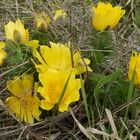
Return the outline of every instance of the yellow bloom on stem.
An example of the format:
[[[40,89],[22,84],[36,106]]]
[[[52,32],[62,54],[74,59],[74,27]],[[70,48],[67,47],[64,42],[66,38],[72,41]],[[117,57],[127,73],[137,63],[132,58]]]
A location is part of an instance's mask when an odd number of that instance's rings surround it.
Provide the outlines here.
[[[39,121],[39,116],[41,113],[40,109],[39,111],[40,102],[39,98],[37,96],[37,85],[36,83],[33,89],[33,86],[34,80],[32,75],[24,74],[21,78],[17,76],[12,80],[7,81],[7,86],[8,90],[15,96],[8,97],[6,100],[6,104],[9,109],[10,112],[16,114],[17,118],[21,121],[23,121],[29,124],[35,123],[34,122],[34,118]],[[33,91],[34,89],[34,93],[32,93]]]
[[[76,52],[73,56],[74,64],[75,72],[76,74],[80,74],[86,72],[87,71],[92,72],[92,70],[88,65],[90,64],[90,60],[86,58],[82,58],[79,52]]]
[[[118,23],[121,18],[125,13],[125,10],[121,10],[123,9],[119,6],[111,7],[113,6],[109,3],[99,2],[96,8],[95,6],[92,8],[93,12],[93,25],[95,29],[99,31],[103,31],[107,29],[113,29]]]
[[[42,12],[38,14],[35,16],[35,22],[36,30],[43,32],[47,31],[49,25],[51,21],[51,19],[46,12]]]
[[[88,67],[89,68],[86,68],[87,66],[90,62],[90,60],[84,58],[82,59],[79,52],[77,52],[71,55],[70,46],[70,44],[69,43],[63,44],[57,43],[53,43],[51,42],[50,44],[51,48],[47,46],[40,46],[40,52],[41,56],[40,57],[39,53],[33,53],[35,54],[34,57],[35,57],[39,60],[41,64],[35,64],[36,67],[39,72],[44,72],[48,70],[51,71],[57,72],[62,70],[71,71],[72,69],[74,70],[76,74],[78,74],[82,73],[86,71],[86,69],[90,71],[92,70]],[[74,68],[71,66],[74,65]],[[73,61],[72,59],[71,57],[73,57]]]
[[[39,79],[41,82],[43,86],[38,89],[38,91],[44,99],[42,100],[41,101],[41,108],[45,109],[46,110],[50,110],[58,103],[63,90],[64,90],[64,86],[66,85],[67,80],[68,80],[68,83],[65,90],[64,95],[59,105],[58,110],[61,112],[67,111],[68,109],[69,103],[70,105],[73,101],[74,102],[78,101],[80,97],[79,90],[81,88],[80,79],[75,79],[75,74],[73,73],[68,72],[64,71],[60,71],[55,73],[53,72],[47,71],[47,72],[39,74]],[[70,76],[70,78],[68,77]],[[69,81],[68,79],[69,78]]]
[[[38,48],[39,46],[39,41],[37,40],[32,40],[30,41],[29,41],[25,44],[28,46],[33,50]]]
[[[53,18],[54,21],[55,19],[55,21],[60,18],[66,18],[68,16],[66,12],[64,10],[60,9],[59,10],[55,10],[55,14]]]
[[[39,41],[37,40],[32,40],[26,43],[26,44],[31,50],[33,55],[38,55],[36,53],[38,52],[36,50],[39,46]]]
[[[17,19],[15,23],[11,21],[9,21],[9,22],[6,26],[5,24],[5,29],[6,37],[7,39],[12,40],[20,44],[26,44],[29,40],[29,33],[28,29],[25,29],[24,25],[21,21],[20,19]]]
[[[129,65],[128,76],[129,80],[132,80],[134,74],[134,83],[139,86],[140,86],[140,53],[135,51],[132,51],[131,59],[130,60]]]
[[[4,42],[0,42],[0,65],[2,65],[4,59],[6,58],[7,54],[3,49],[5,48],[5,43]]]

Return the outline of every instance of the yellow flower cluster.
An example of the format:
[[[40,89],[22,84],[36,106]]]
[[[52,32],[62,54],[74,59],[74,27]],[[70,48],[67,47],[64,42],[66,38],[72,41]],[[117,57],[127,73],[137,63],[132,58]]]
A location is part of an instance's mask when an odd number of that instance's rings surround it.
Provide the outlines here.
[[[134,82],[139,88],[140,86],[140,53],[135,51],[132,51],[131,60],[130,58],[129,67],[128,76],[129,80],[132,80],[134,76]]]
[[[79,100],[80,96],[79,91],[81,87],[80,79],[75,76],[83,73],[87,71],[93,71],[89,66],[90,60],[86,58],[82,58],[80,52],[73,52],[70,48],[70,43],[63,44],[50,42],[50,47],[43,45],[39,45],[39,40],[33,40],[29,41],[29,34],[28,29],[25,29],[24,25],[18,18],[15,23],[11,21],[5,26],[5,30],[7,39],[15,42],[19,44],[29,46],[32,51],[32,55],[41,63],[37,63],[33,61],[37,70],[39,74],[39,80],[42,85],[37,88],[33,86],[34,84],[33,76],[26,74],[20,78],[19,76],[15,76],[13,80],[7,81],[7,89],[14,95],[7,98],[6,101],[7,106],[10,112],[16,114],[16,117],[21,121],[31,124],[34,122],[34,118],[39,121],[39,116],[41,113],[39,107],[46,110],[50,110],[56,105],[58,105],[58,110],[61,112],[67,111],[70,104]],[[55,21],[61,16],[66,16],[66,12],[65,14],[64,11],[56,11]],[[42,20],[39,20],[42,22],[36,24],[38,27],[43,26],[47,29],[49,25],[43,25]],[[38,91],[42,97],[41,102],[37,95]],[[5,44],[1,42],[1,49],[4,48]],[[7,55],[5,54],[2,49],[1,51],[3,55]],[[46,16],[44,12],[42,16]],[[40,17],[35,17],[38,18]]]
[[[45,11],[41,12],[37,14],[36,13],[35,20],[35,25],[37,30],[42,32],[46,32],[47,31],[50,24],[53,19],[55,22],[60,18],[64,19],[68,16],[66,12],[62,9],[59,9],[54,11],[54,15],[52,19],[51,18]]]
[[[57,43],[50,42],[50,46],[40,45],[38,40],[29,40],[29,31],[24,26],[20,19],[16,19],[15,23],[11,21],[5,25],[5,30],[6,38],[15,42],[21,45],[25,45],[30,47],[32,51],[32,55],[37,59],[33,60],[36,69],[39,74],[39,82],[42,84],[39,86],[34,82],[33,75],[26,74],[20,77],[16,75],[13,80],[7,81],[7,89],[14,95],[7,98],[6,101],[7,106],[10,112],[16,114],[17,118],[21,121],[31,124],[34,122],[34,118],[38,120],[41,113],[39,107],[46,110],[50,110],[57,105],[60,112],[67,111],[70,104],[79,100],[80,96],[79,91],[81,87],[81,83],[78,75],[83,73],[87,71],[91,72],[92,70],[88,65],[90,64],[90,60],[81,56],[80,51],[73,51],[70,46],[70,42],[65,44]],[[113,29],[118,23],[121,18],[126,12],[119,6],[114,7],[109,3],[98,2],[100,3],[96,6],[98,7],[93,7],[93,25],[97,31],[102,31],[108,29]],[[35,23],[37,31],[47,31],[48,28],[52,20],[56,21],[61,18],[65,18],[69,15],[62,9],[57,9],[54,13],[53,19],[46,12],[42,12],[35,16]],[[128,76],[130,80],[134,72],[135,76],[135,83],[140,85],[140,78],[138,74],[140,66],[137,62],[140,58],[138,53],[133,52],[130,63],[130,67]],[[0,66],[7,54],[4,50],[5,44],[4,42],[0,42]],[[40,100],[37,94],[38,91],[40,94]]]
[[[90,60],[81,57],[79,52],[75,52],[72,56],[71,54],[70,47],[70,43],[63,44],[57,43],[52,43],[51,41],[50,45],[51,47],[46,46],[42,45],[40,47],[40,54],[37,50],[35,51],[34,49],[34,57],[38,59],[40,63],[41,64],[35,64],[35,68],[36,66],[38,73],[39,71],[39,79],[43,87],[39,87],[38,91],[44,99],[42,100],[41,101],[41,107],[44,109],[49,110],[53,108],[58,102],[59,104],[59,100],[64,88],[67,81],[68,79],[68,83],[66,88],[64,92],[64,96],[63,96],[58,108],[60,112],[63,112],[67,110],[70,103],[74,102],[79,100],[80,95],[79,94],[79,90],[81,87],[80,80],[79,78],[75,78],[75,75],[81,74],[87,70],[92,71],[90,67],[87,66],[90,62]]]

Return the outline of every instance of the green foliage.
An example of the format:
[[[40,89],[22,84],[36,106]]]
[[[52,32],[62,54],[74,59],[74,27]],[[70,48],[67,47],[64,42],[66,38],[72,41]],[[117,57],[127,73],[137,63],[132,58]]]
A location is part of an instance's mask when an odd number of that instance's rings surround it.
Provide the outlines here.
[[[120,105],[127,101],[128,91],[129,86],[129,82],[123,80],[121,76],[121,72],[119,69],[111,74],[106,76],[107,75],[93,73],[92,75],[91,73],[90,81],[94,81],[94,85],[92,93],[92,95],[93,93],[96,99],[89,103],[92,104],[96,101],[95,100],[97,101],[99,107],[105,106],[103,107],[106,108],[114,109]],[[90,95],[91,97],[91,92]]]
[[[94,30],[93,29],[92,36],[93,36],[92,43],[93,48],[95,51],[93,52],[93,56],[92,60],[93,62],[93,66],[95,69],[95,71],[98,71],[99,73],[99,69],[97,69],[99,66],[99,64],[101,64],[105,61],[106,57],[107,57],[113,53],[114,49],[113,39],[112,36],[111,32],[107,32],[107,31],[99,33],[98,33]]]
[[[38,42],[42,45],[46,45],[50,43],[49,42],[53,40],[53,38],[51,34],[52,33],[46,32],[44,32],[34,31],[32,35],[32,39],[35,40],[33,39],[38,40],[40,41]]]
[[[8,58],[7,56],[6,61],[7,66],[11,67],[9,66],[13,67],[17,66],[25,62],[25,61],[29,61],[30,57],[31,57],[31,53],[29,48],[26,46],[17,44],[17,43],[10,40],[7,40],[6,43],[6,50],[8,54]],[[17,68],[12,71],[6,76],[13,76],[21,74],[24,72],[26,72],[30,67],[31,69],[31,65],[27,65],[22,67]]]
[[[89,110],[87,100],[87,98],[84,86],[84,82],[82,78],[81,73],[80,76],[81,88],[82,96],[83,100],[86,113],[88,120],[88,125],[90,126],[91,125],[90,118]]]
[[[137,26],[139,29],[140,25],[140,13],[139,15],[140,11],[140,7],[139,5],[136,9],[138,10],[135,10],[135,15],[134,13],[135,19],[134,17],[134,22]]]

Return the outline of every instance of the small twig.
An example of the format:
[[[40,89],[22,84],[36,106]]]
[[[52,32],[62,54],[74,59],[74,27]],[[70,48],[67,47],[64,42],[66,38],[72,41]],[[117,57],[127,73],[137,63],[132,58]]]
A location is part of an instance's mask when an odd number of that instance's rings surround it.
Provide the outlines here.
[[[28,126],[25,126],[20,134],[18,138],[18,140],[21,140],[21,137],[23,133],[26,129]]]
[[[0,73],[0,78],[14,70],[24,65],[29,63],[29,61],[25,61],[24,63],[20,64],[15,67],[14,67],[11,69],[1,74]]]
[[[18,19],[18,4],[17,0],[15,0],[16,10],[16,14]]]
[[[119,112],[124,109],[130,105],[134,103],[138,100],[140,99],[140,95],[138,95],[138,96],[134,98],[130,101],[127,103],[125,103],[120,106],[114,110],[113,109],[112,114],[115,114]],[[109,119],[106,117],[102,119],[96,124],[101,124],[99,123],[104,122]]]

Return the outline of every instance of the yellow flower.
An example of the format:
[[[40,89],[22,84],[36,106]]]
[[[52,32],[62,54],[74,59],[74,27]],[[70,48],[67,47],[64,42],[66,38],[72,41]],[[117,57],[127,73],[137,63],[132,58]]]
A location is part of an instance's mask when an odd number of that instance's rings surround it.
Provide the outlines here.
[[[32,40],[26,43],[27,47],[28,46],[33,50],[39,47],[39,41],[37,40]]]
[[[99,31],[103,31],[107,29],[112,29],[116,26],[123,15],[125,14],[125,10],[121,10],[123,9],[119,6],[111,7],[113,6],[109,3],[99,2],[97,6],[98,7],[94,7],[92,8],[93,12],[93,25],[95,29]]]
[[[26,44],[29,40],[29,32],[27,28],[25,31],[24,25],[21,21],[20,19],[17,19],[15,23],[11,21],[9,21],[9,22],[6,26],[5,24],[5,29],[6,37],[7,39],[12,40],[20,44]]]
[[[59,10],[55,10],[55,14],[53,18],[54,21],[55,19],[55,21],[61,17],[62,18],[66,18],[68,16],[66,12],[64,10],[60,9]]]
[[[36,50],[39,46],[39,41],[37,40],[32,40],[26,43],[26,45],[29,46],[30,50],[31,49],[33,55],[38,55],[36,53],[38,52]]]
[[[34,123],[34,117],[37,120],[39,120],[39,116],[41,113],[40,109],[39,111],[40,102],[39,98],[37,96],[37,83],[33,89],[33,76],[31,75],[26,74],[20,78],[21,77],[14,77],[14,80],[11,80],[7,81],[7,86],[8,90],[15,96],[8,97],[6,100],[7,107],[8,107],[10,112],[16,114],[17,118],[21,121],[23,121],[30,124]],[[33,96],[32,94],[34,88],[35,89],[34,92]]]
[[[90,64],[90,60],[86,58],[82,58],[79,52],[76,52],[73,56],[74,64],[75,72],[76,74],[80,74],[86,72],[87,71],[92,72],[92,70],[88,65]]]
[[[46,110],[50,110],[58,103],[63,90],[65,85],[66,85],[66,80],[67,82],[69,75],[70,77],[68,84],[64,93],[64,95],[60,103],[58,108],[60,112],[63,112],[68,110],[68,106],[73,102],[78,101],[80,97],[79,90],[81,87],[80,83],[80,79],[75,79],[75,74],[73,73],[72,72],[70,76],[70,72],[62,71],[54,73],[56,72],[52,72],[48,71],[44,73],[40,73],[39,78],[43,86],[38,89],[38,91],[44,99],[42,100],[41,101],[41,108],[45,109]]]
[[[7,54],[3,49],[4,47],[5,49],[5,43],[4,42],[0,42],[0,65],[2,65],[4,59],[6,58]]]
[[[47,14],[46,12],[42,12],[38,14],[35,16],[35,22],[36,30],[43,32],[47,31],[49,25],[51,21],[51,19]]]
[[[82,73],[86,71],[86,69],[90,71],[92,70],[88,67],[86,66],[91,62],[89,61],[91,60],[83,58],[83,60],[78,52],[77,52],[71,55],[70,46],[70,44],[68,43],[64,44],[56,43],[58,44],[54,43],[51,42],[50,44],[51,48],[47,46],[40,46],[40,51],[41,57],[38,52],[34,53],[34,57],[35,57],[42,63],[40,64],[35,64],[36,67],[39,72],[44,72],[48,70],[51,71],[57,72],[62,70],[71,71],[72,69],[74,70],[76,74],[78,74]],[[72,68],[72,58],[70,57],[73,57],[74,68]]]
[[[139,86],[140,86],[140,53],[136,52],[137,51],[132,51],[131,60],[130,58],[129,67],[128,76],[129,80],[132,80],[133,74],[134,76],[134,83]]]

